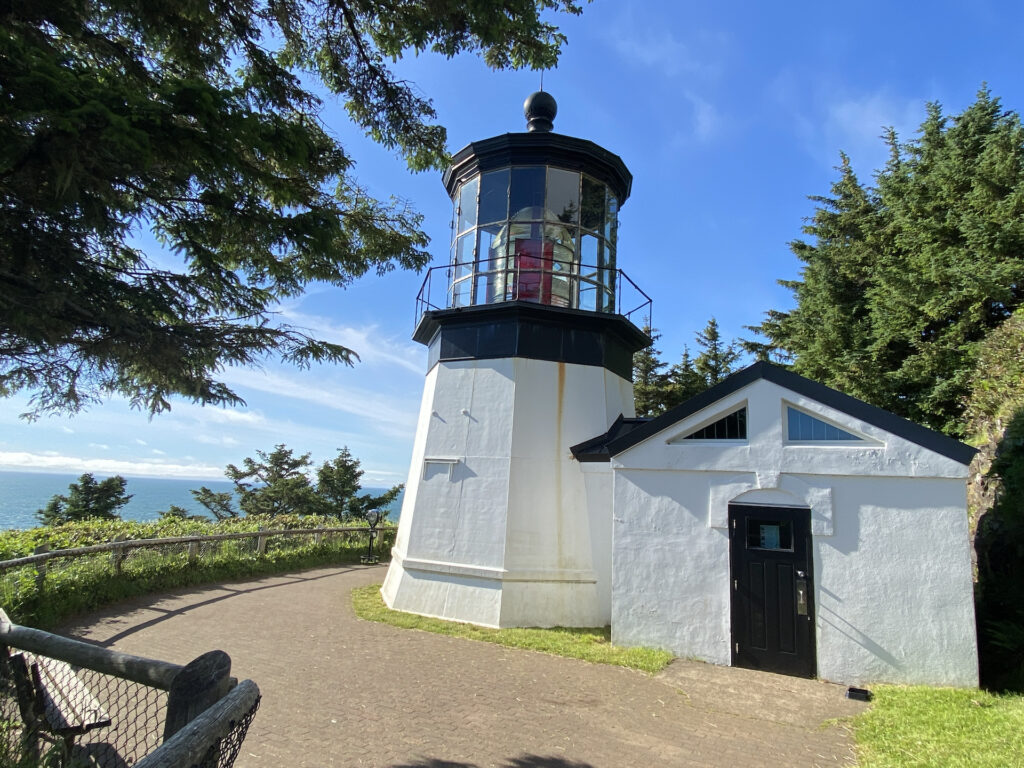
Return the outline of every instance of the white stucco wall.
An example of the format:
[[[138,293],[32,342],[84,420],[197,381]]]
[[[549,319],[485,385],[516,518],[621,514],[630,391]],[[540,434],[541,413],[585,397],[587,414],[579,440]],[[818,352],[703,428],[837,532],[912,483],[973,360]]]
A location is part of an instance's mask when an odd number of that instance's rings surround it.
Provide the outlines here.
[[[729,542],[726,529],[729,502],[806,506],[812,510],[815,620],[818,674],[822,678],[850,684],[884,681],[972,686],[977,684],[977,660],[966,509],[966,466],[840,413],[767,381],[760,380],[617,456],[612,463],[614,479],[612,618],[614,643],[655,646],[720,664],[730,664]],[[862,445],[788,445],[783,435],[784,409],[789,402],[866,438]],[[748,410],[748,440],[742,443],[678,440],[685,435],[744,404]]]
[[[441,362],[427,375],[408,481],[392,562],[382,592],[388,605],[402,610],[494,626],[555,625],[603,625],[609,621],[611,588],[610,473],[606,467],[602,481],[587,480],[582,467],[571,457],[570,447],[605,431],[620,413],[632,416],[632,384],[602,368],[518,358],[496,360]],[[587,500],[604,491],[601,505],[590,505]]]

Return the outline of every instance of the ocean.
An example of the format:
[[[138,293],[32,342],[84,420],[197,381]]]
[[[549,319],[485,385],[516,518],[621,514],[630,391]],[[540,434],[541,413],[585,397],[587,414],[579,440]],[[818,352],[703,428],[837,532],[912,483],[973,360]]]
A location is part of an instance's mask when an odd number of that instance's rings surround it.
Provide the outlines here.
[[[78,480],[79,475],[8,471],[0,471],[0,529],[26,529],[40,525],[35,514],[56,494],[67,494],[69,484]],[[183,507],[192,514],[205,514],[205,509],[193,499],[190,490],[205,486],[216,492],[233,490],[234,484],[226,480],[169,479],[145,477],[126,477],[126,492],[132,496],[128,504],[120,510],[121,517],[126,520],[149,521],[157,519],[160,513],[173,505]],[[389,519],[397,520],[400,504],[400,497],[389,511]],[[381,493],[386,489],[364,488],[363,493]]]

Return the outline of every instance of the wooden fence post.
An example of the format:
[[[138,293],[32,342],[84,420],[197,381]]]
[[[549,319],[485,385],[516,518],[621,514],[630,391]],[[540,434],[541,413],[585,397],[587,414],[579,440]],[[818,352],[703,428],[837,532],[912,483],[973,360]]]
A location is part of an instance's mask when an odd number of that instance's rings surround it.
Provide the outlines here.
[[[314,546],[319,547],[323,540],[324,535],[323,532],[318,530],[314,535]],[[324,526],[318,526],[321,528]]]
[[[192,661],[177,674],[172,682],[168,693],[167,708],[163,740],[166,741],[204,711],[217,702],[231,690],[234,682],[230,676],[231,659],[223,650],[214,650],[203,654]]]
[[[45,560],[36,564],[36,585],[37,591],[42,592],[45,586],[45,580],[47,569],[47,562]],[[35,548],[33,554],[44,554],[50,552],[50,547],[48,543],[42,543]]]
[[[188,550],[187,548],[189,562],[193,563],[197,561],[199,556],[199,542],[195,541],[188,542]]]
[[[112,550],[112,559],[115,572],[119,577],[122,573],[123,562],[126,556],[126,550],[122,547],[117,547]],[[126,538],[123,534],[115,537],[114,542],[124,541]]]
[[[257,537],[257,555],[261,556],[265,555],[267,546],[267,535],[261,535]],[[260,528],[261,532],[263,529],[263,525]]]

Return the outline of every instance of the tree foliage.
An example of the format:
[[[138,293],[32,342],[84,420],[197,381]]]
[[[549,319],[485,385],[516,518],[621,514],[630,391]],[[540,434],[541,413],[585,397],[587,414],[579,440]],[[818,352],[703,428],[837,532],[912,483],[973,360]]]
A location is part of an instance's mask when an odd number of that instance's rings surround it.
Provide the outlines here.
[[[845,155],[830,197],[812,197],[819,206],[804,231],[813,241],[796,240],[790,247],[804,265],[799,280],[782,282],[794,292],[796,308],[788,312],[772,311],[758,328],[773,348],[791,357],[795,371],[954,436],[965,435],[963,412],[980,342],[1011,315],[1024,299],[1024,129],[1016,112],[1004,111],[998,99],[983,88],[972,105],[959,115],[946,117],[938,104],[930,104],[918,138],[902,144],[892,129],[886,135],[890,156],[872,188],[861,185]]]
[[[1024,592],[1019,588],[1024,581],[1024,311],[1022,307],[979,345],[977,366],[970,381],[971,393],[965,414],[970,434],[981,450],[972,464],[968,490],[968,500],[975,537],[978,584],[976,592],[983,679],[989,684],[1007,685],[1024,691]]]
[[[316,361],[351,362],[354,353],[269,318],[277,302],[300,293],[311,280],[342,286],[368,271],[421,267],[428,259],[419,216],[400,200],[378,201],[364,193],[352,173],[352,160],[321,119],[322,102],[313,89],[341,98],[353,122],[375,140],[403,155],[414,171],[444,166],[446,136],[429,101],[387,67],[406,52],[477,53],[492,67],[553,67],[564,38],[541,12],[581,12],[573,0],[499,0],[482,4],[446,0],[231,0],[148,3],[123,0],[0,3],[0,395],[29,391],[34,412],[73,411],[114,392],[154,414],[168,408],[172,395],[211,404],[239,404],[239,398],[217,375],[224,366],[256,364],[271,353],[302,367]],[[167,253],[145,253],[138,238],[147,228]]]
[[[739,343],[734,340],[727,343],[722,340],[716,319],[712,317],[703,329],[695,334],[695,342],[700,351],[696,357],[691,357],[689,349],[686,345],[679,361],[669,367],[661,358],[661,353],[653,344],[634,355],[633,366],[634,397],[637,416],[653,418],[713,386],[735,371],[741,355]],[[655,342],[662,337],[657,331],[645,325],[644,330]]]
[[[121,476],[114,476],[98,481],[91,472],[79,476],[78,482],[69,484],[69,491],[67,495],[54,495],[43,509],[37,510],[37,517],[42,525],[50,526],[93,518],[116,520],[121,519],[118,510],[131,500],[132,495],[126,493],[126,479]]]
[[[205,486],[191,493],[218,521],[238,517],[240,512],[235,509],[236,495],[241,513],[247,516],[264,515],[271,517],[290,515],[327,515],[343,519],[365,519],[384,514],[402,491],[403,485],[396,485],[382,494],[362,493],[361,479],[364,473],[360,461],[353,456],[347,447],[340,448],[335,458],[320,465],[314,472],[309,452],[298,456],[283,444],[277,444],[271,452],[256,450],[256,458],[246,457],[240,467],[229,463],[224,473],[235,485],[235,492],[214,492]]]

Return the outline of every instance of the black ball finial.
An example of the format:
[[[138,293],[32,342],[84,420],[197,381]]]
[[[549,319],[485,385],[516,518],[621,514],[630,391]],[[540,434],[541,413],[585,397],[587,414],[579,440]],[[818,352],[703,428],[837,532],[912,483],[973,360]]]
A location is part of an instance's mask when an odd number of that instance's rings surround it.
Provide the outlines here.
[[[553,120],[557,113],[557,104],[554,98],[548,93],[544,91],[537,91],[529,95],[524,103],[524,113],[528,122],[527,131],[532,132],[550,132],[553,128]]]

